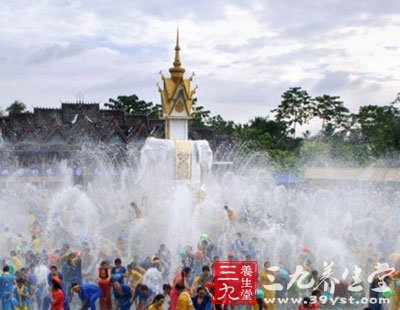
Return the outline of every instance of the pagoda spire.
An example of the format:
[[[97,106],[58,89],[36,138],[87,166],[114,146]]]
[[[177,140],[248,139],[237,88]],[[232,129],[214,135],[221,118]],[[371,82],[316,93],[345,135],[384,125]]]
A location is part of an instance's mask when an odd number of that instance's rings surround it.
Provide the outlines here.
[[[181,65],[180,58],[180,54],[179,37],[179,28],[177,28],[176,44],[175,49],[175,56],[174,67],[180,67]]]
[[[180,58],[179,29],[177,29],[175,49],[175,55],[173,63],[173,67],[169,69],[171,76],[167,77],[161,74],[161,77],[163,81],[163,88],[158,84],[158,88],[161,95],[162,109],[163,113],[162,117],[165,121],[165,138],[173,140],[188,140],[189,134],[188,136],[189,126],[188,122],[192,117],[192,111],[193,97],[197,89],[191,89],[191,84],[194,74],[188,78],[184,77],[185,70],[182,66]]]
[[[179,28],[177,28],[176,44],[175,49],[175,56],[173,64],[174,67],[170,68],[169,71],[171,73],[171,77],[174,79],[177,79],[182,78],[185,71],[186,70],[182,67],[181,66],[180,55],[179,36]]]

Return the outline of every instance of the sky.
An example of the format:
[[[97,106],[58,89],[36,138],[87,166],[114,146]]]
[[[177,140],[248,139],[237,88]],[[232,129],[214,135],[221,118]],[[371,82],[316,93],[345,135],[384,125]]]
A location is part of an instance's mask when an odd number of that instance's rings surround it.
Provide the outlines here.
[[[344,104],[354,113],[360,105],[373,104],[383,105],[392,102],[400,91],[400,0],[323,0],[264,0],[220,1],[208,0],[196,1],[172,0],[168,1],[42,0],[30,1],[16,0],[10,1],[0,0],[0,108],[4,109],[15,100],[22,100],[31,111],[35,107],[60,107],[60,102],[75,102],[79,93],[83,94],[85,102],[105,102],[120,95],[136,94],[142,99],[159,103],[160,99],[156,84],[160,81],[159,70],[166,75],[172,65],[177,25],[180,30],[181,60],[188,76],[195,71],[194,83],[198,85],[198,102],[215,114],[221,114],[224,118],[244,123],[256,116],[267,116],[280,102],[282,93],[291,87],[300,86],[313,97],[324,94],[341,96]]]

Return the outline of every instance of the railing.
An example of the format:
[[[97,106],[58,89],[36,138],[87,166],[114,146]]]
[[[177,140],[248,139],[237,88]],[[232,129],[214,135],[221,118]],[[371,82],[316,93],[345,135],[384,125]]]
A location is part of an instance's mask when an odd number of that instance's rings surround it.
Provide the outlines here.
[[[328,168],[310,168],[306,169],[303,178],[306,179],[322,180],[353,181],[388,182],[400,182],[400,169],[394,168],[345,168],[347,167],[339,168]]]

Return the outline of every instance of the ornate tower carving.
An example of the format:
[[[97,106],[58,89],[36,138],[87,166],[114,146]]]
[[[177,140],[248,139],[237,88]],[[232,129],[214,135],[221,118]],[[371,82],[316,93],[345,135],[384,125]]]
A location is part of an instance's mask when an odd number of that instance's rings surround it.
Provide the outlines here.
[[[177,34],[175,50],[175,58],[173,63],[173,67],[169,69],[170,77],[166,77],[160,72],[163,82],[163,89],[158,85],[161,96],[163,114],[163,118],[165,121],[165,135],[166,139],[177,140],[188,140],[188,122],[191,118],[192,112],[192,100],[195,93],[196,89],[191,90],[191,84],[194,74],[186,80],[184,77],[185,70],[181,65],[180,57],[179,34],[179,28]]]

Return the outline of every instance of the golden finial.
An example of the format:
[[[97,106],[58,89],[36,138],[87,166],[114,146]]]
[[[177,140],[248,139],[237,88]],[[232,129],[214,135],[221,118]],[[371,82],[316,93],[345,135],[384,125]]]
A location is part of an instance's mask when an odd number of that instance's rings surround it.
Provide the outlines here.
[[[173,63],[175,67],[180,67],[181,65],[180,58],[180,54],[179,37],[179,28],[177,28],[176,47],[175,45],[175,59],[174,63]]]
[[[172,78],[179,78],[183,77],[183,73],[185,72],[185,69],[181,67],[180,55],[179,36],[179,28],[177,28],[177,33],[175,51],[175,58],[173,63],[174,67],[169,70],[170,73]]]

